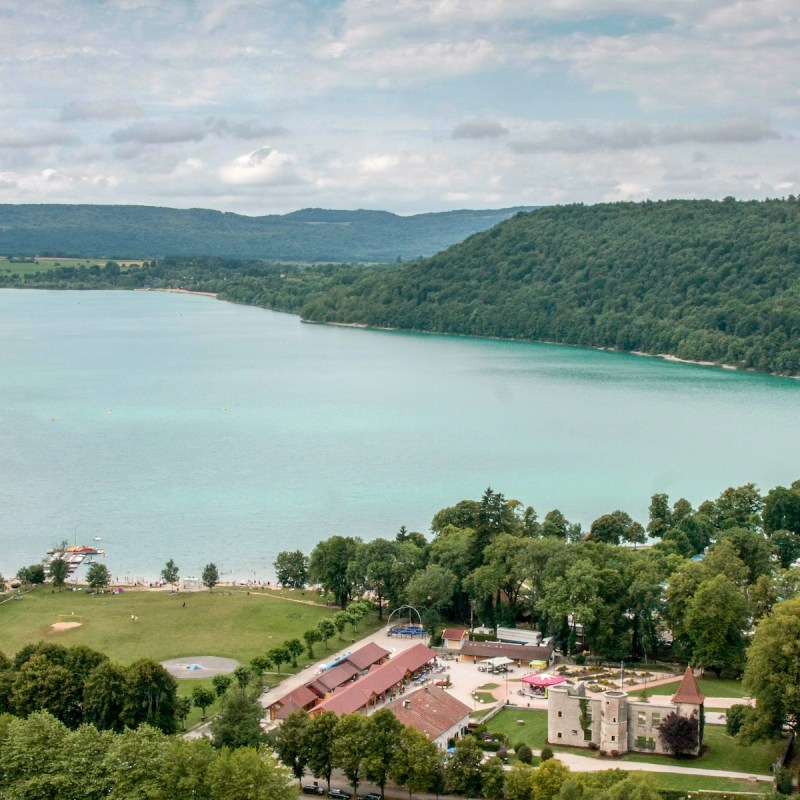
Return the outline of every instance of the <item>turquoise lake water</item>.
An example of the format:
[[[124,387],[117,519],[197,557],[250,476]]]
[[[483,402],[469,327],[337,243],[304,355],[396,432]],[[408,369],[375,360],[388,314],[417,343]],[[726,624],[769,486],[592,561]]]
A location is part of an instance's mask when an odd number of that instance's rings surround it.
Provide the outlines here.
[[[427,533],[433,513],[464,498],[478,498],[487,486],[535,507],[541,516],[554,507],[587,527],[595,517],[620,507],[645,524],[650,495],[660,491],[698,503],[733,485],[753,481],[764,491],[800,478],[800,382],[569,347],[383,332],[303,324],[295,317],[194,296],[149,292],[60,292],[0,290],[0,571],[8,577],[62,539],[89,544],[100,535],[112,576],[154,579],[169,557],[179,564],[182,577],[195,576],[212,560],[226,578],[270,580],[277,551],[299,548],[309,553],[318,540],[334,534],[393,537],[401,525]]]

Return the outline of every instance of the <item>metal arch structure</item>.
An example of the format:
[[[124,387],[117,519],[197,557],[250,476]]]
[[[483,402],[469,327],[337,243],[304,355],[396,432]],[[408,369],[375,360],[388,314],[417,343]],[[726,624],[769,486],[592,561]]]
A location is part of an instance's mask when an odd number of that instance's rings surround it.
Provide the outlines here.
[[[420,612],[416,607],[409,605],[403,605],[392,611],[387,619],[387,625],[391,626],[391,620],[395,615],[407,610],[409,613],[409,622],[413,621],[410,612],[414,612],[417,616],[418,620],[417,624],[424,629]]]

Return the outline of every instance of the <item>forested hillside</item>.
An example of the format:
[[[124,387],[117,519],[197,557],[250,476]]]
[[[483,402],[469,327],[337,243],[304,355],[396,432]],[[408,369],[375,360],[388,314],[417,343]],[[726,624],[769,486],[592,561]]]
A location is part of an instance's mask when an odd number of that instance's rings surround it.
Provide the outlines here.
[[[301,315],[315,321],[359,322],[374,326],[566,343],[675,356],[795,375],[800,373],[800,202],[793,199],[759,202],[678,201],[549,207],[518,215],[423,262],[382,273],[370,273],[308,300]]]
[[[512,216],[518,209],[464,210],[404,217],[382,211],[339,211],[309,208],[289,214],[254,217],[203,209],[183,210],[142,206],[69,205],[0,205],[0,253],[7,255],[41,255],[46,253],[111,258],[151,258],[169,255],[195,256],[200,255],[308,262],[323,261],[352,261],[383,262],[428,256]]]
[[[0,285],[54,288],[184,288],[218,293],[222,299],[297,313],[308,321],[358,323],[378,327],[553,342],[675,356],[786,375],[800,375],[800,202],[793,198],[760,202],[677,201],[552,207],[519,214],[427,260],[371,266],[336,265],[302,266],[204,257],[160,259],[136,268],[62,267],[38,273],[0,273]]]

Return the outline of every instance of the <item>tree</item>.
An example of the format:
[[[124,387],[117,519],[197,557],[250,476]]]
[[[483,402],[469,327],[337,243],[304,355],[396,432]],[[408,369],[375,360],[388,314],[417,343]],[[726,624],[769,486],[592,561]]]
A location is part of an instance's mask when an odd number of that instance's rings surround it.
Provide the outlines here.
[[[245,746],[233,750],[223,749],[208,769],[208,782],[213,800],[297,800],[297,789],[287,768],[278,762],[267,748]]]
[[[186,731],[186,720],[191,711],[192,705],[192,700],[186,696],[178,696],[176,699],[176,716],[181,724],[181,730]]]
[[[308,755],[308,767],[314,777],[324,779],[330,789],[330,780],[334,766],[333,751],[334,731],[338,722],[336,714],[330,710],[312,716],[304,732],[304,740]]]
[[[161,572],[161,577],[164,582],[172,585],[174,590],[179,580],[179,568],[171,558],[166,563],[164,568]]]
[[[250,662],[250,671],[257,677],[259,690],[263,688],[263,676],[266,671],[272,667],[272,661],[265,655],[255,655]]]
[[[450,570],[437,564],[429,564],[424,570],[414,575],[409,583],[406,592],[408,601],[413,605],[426,607],[438,611],[451,604],[456,584],[456,577]]]
[[[533,773],[531,778],[533,800],[553,800],[558,794],[563,784],[568,778],[570,773],[569,768],[557,759],[553,758],[542,763]]]
[[[304,588],[308,582],[309,559],[299,550],[279,552],[273,564],[278,583],[285,587],[300,589]]]
[[[281,670],[281,665],[288,662],[292,658],[291,654],[286,646],[281,646],[272,649],[267,653],[267,657],[277,668],[279,675]]]
[[[221,710],[217,716],[211,723],[211,730],[214,746],[220,748],[256,747],[265,739],[260,723],[264,711],[255,697],[250,696],[240,689],[226,693],[222,702]]]
[[[64,666],[50,662],[44,654],[38,653],[25,662],[15,675],[11,693],[11,704],[17,716],[25,716],[35,710],[46,710],[66,725],[76,727],[80,721],[81,683]]]
[[[177,684],[175,678],[161,665],[151,660],[143,659],[131,664],[127,672],[126,700],[123,712],[123,719],[128,726],[135,727],[145,723],[167,734],[173,733],[176,727],[175,708],[177,693]]]
[[[124,727],[123,716],[128,688],[128,675],[126,667],[108,662],[100,663],[88,676],[83,687],[83,709],[84,721],[92,724],[101,730],[121,731]]]
[[[62,588],[69,574],[69,564],[64,558],[55,558],[49,563],[48,572],[54,587],[58,588]]]
[[[317,544],[312,552],[309,563],[309,575],[312,580],[320,584],[324,590],[333,594],[336,602],[341,608],[345,608],[352,598],[354,582],[352,574],[348,569],[350,563],[356,560],[358,549],[362,544],[361,540],[353,537],[334,536]]]
[[[652,537],[657,538],[661,538],[666,531],[672,526],[672,513],[669,506],[669,499],[667,494],[660,493],[652,495],[649,510],[649,521],[647,527],[647,534]]]
[[[367,778],[379,786],[383,795],[393,761],[398,747],[403,726],[389,709],[381,708],[369,717],[369,744],[364,764]]]
[[[41,564],[33,564],[26,567],[22,567],[17,573],[17,578],[26,583],[34,585],[44,583],[46,575],[44,566]]]
[[[146,723],[135,729],[129,729],[115,735],[112,743],[102,764],[97,766],[109,776],[110,792],[107,788],[108,797],[141,798],[157,797],[160,787],[160,778],[169,741],[163,733]]]
[[[332,619],[335,628],[339,639],[343,639],[342,635],[348,623],[352,624],[352,616],[346,611],[342,610],[335,613]]]
[[[295,638],[286,642],[284,646],[290,655],[293,669],[297,667],[297,659],[306,650],[303,644],[299,639]],[[336,612],[339,613],[346,613],[344,612]]]
[[[292,772],[297,780],[301,780],[308,762],[308,749],[306,745],[306,731],[309,721],[307,713],[300,709],[288,715],[277,731],[275,739],[275,749],[280,759]]]
[[[389,774],[392,780],[408,789],[410,799],[415,792],[432,790],[442,767],[442,756],[436,745],[427,738],[424,734],[409,726],[401,730],[395,756],[391,766]]]
[[[322,619],[318,624],[317,629],[326,650],[328,649],[328,642],[335,634],[336,630],[333,622],[329,619]]]
[[[106,565],[98,562],[93,562],[88,567],[86,576],[87,582],[90,588],[96,591],[106,588],[110,582],[110,574]]]
[[[192,740],[177,738],[171,740],[163,757],[160,780],[161,790],[156,800],[166,800],[170,798],[192,798],[192,800],[214,800],[208,782],[208,776],[210,768],[217,758],[217,753],[208,739],[204,737]],[[187,696],[182,698],[192,704]]]
[[[194,706],[201,709],[202,713],[202,720],[206,720],[206,709],[213,704],[217,694],[211,689],[201,686],[195,686],[192,691],[192,702]]]
[[[318,629],[309,629],[303,633],[303,638],[306,644],[309,659],[314,659],[313,645],[320,641],[320,635]]]
[[[215,692],[218,697],[225,695],[232,682],[231,676],[227,674],[219,674],[212,677],[212,682]]]
[[[531,779],[533,771],[530,766],[523,764],[514,765],[511,770],[506,773],[504,788],[506,800],[532,800],[533,788]]]
[[[445,769],[446,775],[446,788],[448,792],[456,792],[474,796],[480,794],[481,788],[481,764],[483,757],[483,750],[473,737],[469,736],[458,740],[455,745],[454,752]]]
[[[482,773],[481,780],[483,796],[489,800],[504,800],[505,795],[504,790],[505,778],[505,774],[502,761],[497,757],[493,757],[483,764],[481,769]]]
[[[201,577],[202,582],[212,593],[214,587],[219,583],[220,578],[217,566],[213,563],[209,563],[203,569]]]
[[[764,530],[770,535],[782,530],[787,531],[796,535],[800,535],[800,491],[794,488],[790,489],[778,486],[769,491],[764,501],[762,515]]]
[[[770,536],[769,543],[782,568],[786,569],[790,568],[795,561],[800,555],[800,535],[791,532],[787,530],[777,530]]]
[[[251,673],[249,669],[243,665],[238,665],[233,672],[233,676],[241,690],[244,690],[250,684]]]
[[[796,730],[800,724],[800,597],[776,604],[771,612],[758,623],[747,656],[747,661],[743,680],[744,688],[756,701],[754,712],[745,722],[742,732],[743,739],[750,741],[779,735],[785,724]]]
[[[334,764],[342,769],[353,787],[353,792],[357,793],[361,777],[361,772],[370,743],[370,726],[368,718],[357,712],[341,716],[333,732],[333,747],[332,751]]]
[[[699,586],[687,610],[685,624],[693,649],[693,657],[697,664],[713,671],[719,676],[724,669],[739,675],[744,664],[745,641],[744,632],[748,625],[748,610],[745,598],[730,578],[724,575],[718,575],[711,580],[706,581]]]
[[[666,751],[676,756],[688,755],[696,753],[700,743],[699,738],[699,722],[695,712],[688,716],[682,715],[675,710],[665,716],[658,728],[659,739]]]

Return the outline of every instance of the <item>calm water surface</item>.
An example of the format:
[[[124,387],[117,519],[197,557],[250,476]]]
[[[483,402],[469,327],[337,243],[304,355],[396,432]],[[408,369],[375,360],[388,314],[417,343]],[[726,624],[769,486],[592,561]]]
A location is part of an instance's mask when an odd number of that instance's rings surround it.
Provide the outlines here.
[[[7,577],[63,538],[87,544],[101,535],[112,576],[155,578],[167,559],[174,558],[187,578],[213,560],[226,577],[269,579],[278,550],[300,548],[309,553],[317,541],[334,534],[392,537],[401,525],[426,532],[436,510],[466,498],[478,498],[488,485],[535,507],[540,515],[555,507],[583,525],[618,507],[645,523],[650,495],[660,491],[698,503],[728,486],[753,481],[764,491],[800,478],[800,382],[567,347],[381,332],[301,324],[295,317],[188,295],[136,292],[56,292],[1,290],[0,295],[0,569]]]

